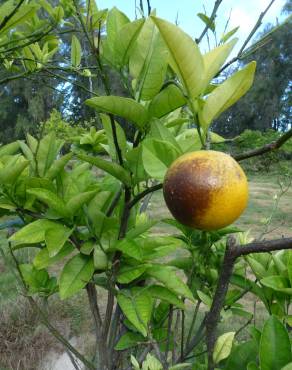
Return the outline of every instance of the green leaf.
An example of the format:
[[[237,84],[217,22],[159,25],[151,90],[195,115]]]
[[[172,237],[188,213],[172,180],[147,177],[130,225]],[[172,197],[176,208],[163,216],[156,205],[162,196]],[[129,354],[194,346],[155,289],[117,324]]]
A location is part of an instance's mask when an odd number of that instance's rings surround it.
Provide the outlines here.
[[[230,38],[238,31],[239,27],[240,26],[236,27],[231,30],[221,37],[220,42],[225,43]]]
[[[203,292],[199,290],[196,291],[198,292],[196,292],[201,301],[208,307],[210,308],[212,304],[212,298],[208,296],[208,295]]]
[[[94,268],[93,261],[92,257],[79,254],[69,260],[64,267],[60,276],[59,285],[59,291],[61,299],[65,299],[73,295],[84,287],[90,280],[94,272]]]
[[[158,285],[153,285],[149,286],[148,291],[151,295],[152,297],[169,303],[179,308],[184,309],[185,309],[185,305],[184,304],[173,292],[166,288],[162,286]]]
[[[39,200],[44,203],[52,210],[56,212],[61,216],[66,218],[69,214],[63,201],[63,200],[54,193],[53,192],[46,189],[38,188],[34,188],[32,189],[27,190],[27,193],[34,196]]]
[[[213,359],[215,364],[219,363],[221,360],[225,359],[230,355],[234,338],[235,334],[235,332],[227,332],[229,333],[225,333],[219,337],[218,338],[215,344],[213,355]]]
[[[55,160],[52,165],[49,169],[46,174],[46,178],[53,180],[64,168],[67,163],[72,159],[73,155],[73,153],[68,153],[60,158],[60,159]]]
[[[129,23],[130,21],[127,16],[115,7],[108,12],[106,26],[107,40],[107,44],[113,56],[115,55],[115,48],[118,37],[119,32],[121,31],[123,26]]]
[[[178,144],[174,135],[171,131],[171,130],[164,126],[162,122],[161,121],[157,119],[153,119],[151,122],[151,127],[150,136],[154,139],[165,141],[170,143],[180,151],[181,150],[179,145]]]
[[[59,153],[61,148],[63,145],[63,141],[56,138],[55,132],[51,132],[40,140],[39,146],[34,138],[30,137],[30,143],[35,147],[35,151],[30,145],[32,152],[37,151],[36,156],[38,175],[43,178],[46,174],[46,173],[53,163]],[[29,141],[29,136],[28,139]]]
[[[292,251],[290,250],[288,250],[287,253],[288,254],[287,259],[287,267],[288,275],[290,283],[290,286],[292,286]]]
[[[147,265],[141,265],[137,266],[122,266],[119,271],[117,278],[118,282],[122,284],[127,284],[131,282],[139,277],[146,271],[147,267]]]
[[[127,333],[123,335],[115,346],[115,350],[125,350],[134,347],[138,345],[142,342],[144,342],[144,337],[140,334],[139,333],[127,332]]]
[[[71,63],[73,67],[77,67],[80,65],[81,59],[81,47],[80,43],[78,39],[75,35],[72,36],[71,47]]]
[[[85,204],[86,204],[92,199],[93,199],[99,190],[97,189],[95,190],[86,192],[78,194],[72,197],[68,202],[66,206],[68,213],[70,213],[73,217],[77,211]]]
[[[85,103],[89,106],[102,112],[110,113],[122,117],[136,125],[140,129],[146,125],[148,121],[148,117],[147,110],[140,104],[133,99],[117,96],[103,96],[101,97],[96,97],[86,100]]]
[[[148,325],[151,317],[153,305],[153,300],[151,296],[145,288],[134,288],[130,291],[119,291],[117,298],[118,304],[120,305],[121,309],[127,318],[144,337],[147,337]]]
[[[250,362],[247,366],[247,368],[245,369],[250,370],[260,370],[256,363],[254,362]]]
[[[70,229],[60,224],[56,223],[54,223],[54,227],[50,228],[45,231],[45,240],[46,244],[49,254],[50,257],[53,257],[58,254],[73,231],[73,229],[70,230]]]
[[[283,367],[281,370],[292,370],[292,362],[290,362],[290,363]]]
[[[169,370],[179,370],[188,368],[192,367],[192,364],[188,363],[182,363],[169,367]]]
[[[129,59],[129,56],[135,43],[137,38],[144,23],[144,19],[139,19],[133,22],[126,23],[119,31],[116,35],[115,40],[115,45],[114,49],[116,62],[118,65],[123,66],[127,64]]]
[[[166,172],[168,168],[176,158],[178,158],[182,153],[174,146],[171,143],[160,140],[154,139],[146,139],[143,143],[142,155],[143,165],[146,172],[152,177],[158,180],[163,180]]]
[[[131,75],[135,78],[132,83],[137,94],[137,100],[150,100],[159,92],[164,81],[167,67],[167,58],[168,52],[166,46],[152,21],[149,17],[145,22],[139,35],[131,52],[129,67]]]
[[[174,70],[185,87],[188,96],[192,101],[201,93],[203,78],[204,80],[204,64],[202,56],[197,45],[190,36],[185,33],[178,27],[162,19],[155,17],[151,17],[158,28],[170,52],[172,59],[171,65]]]
[[[25,226],[17,232],[10,237],[9,240],[15,242],[25,244],[32,244],[41,242],[45,240],[45,233],[47,229],[55,227],[55,223],[51,221],[45,219],[41,219],[36,221],[35,221]]]
[[[292,295],[292,288],[288,279],[282,276],[277,275],[275,276],[269,276],[264,278],[260,280],[261,284],[274,290],[282,293]]]
[[[153,265],[153,266],[147,269],[147,274],[164,284],[166,288],[177,294],[189,299],[189,300],[194,301],[194,298],[190,290],[186,284],[176,275],[176,269],[170,266],[157,265]]]
[[[1,145],[0,148],[0,157],[7,155],[12,155],[16,153],[19,149],[20,145],[19,141],[17,141],[5,145]]]
[[[38,269],[42,269],[47,267],[57,262],[58,262],[71,253],[74,249],[74,247],[69,243],[65,243],[65,244],[62,248],[54,257],[50,257],[49,253],[48,248],[45,248],[41,249],[35,257],[33,261],[34,266]]]
[[[224,367],[225,370],[246,370],[247,368],[248,363],[249,363],[257,358],[258,352],[258,346],[255,340],[254,339],[239,344],[234,346],[225,366]]]
[[[127,238],[130,239],[134,239],[143,234],[153,227],[157,222],[158,221],[151,220],[147,220],[147,221],[140,223],[136,225],[127,232]]]
[[[282,323],[275,316],[271,316],[266,322],[263,328],[260,344],[259,357],[261,370],[281,370],[283,366],[291,362],[292,357],[291,352],[291,346],[289,336],[286,329]]]
[[[17,180],[20,175],[29,164],[29,161],[23,160],[17,160],[17,162],[15,163],[8,164],[4,167],[0,169],[0,184],[12,184]]]
[[[253,82],[256,65],[256,62],[250,62],[246,67],[239,71],[235,73],[216,88],[207,98],[203,107],[199,112],[199,120],[202,127],[206,130],[214,119],[218,117],[221,113],[227,109],[235,103],[248,91],[251,86]]]
[[[233,39],[232,41],[226,44],[217,47],[212,50],[204,55],[203,57],[205,69],[205,88],[207,87],[209,83],[219,71],[222,66],[233,49],[233,48],[237,41],[237,39]]]
[[[115,248],[121,251],[128,256],[140,261],[142,260],[142,252],[139,244],[133,240],[125,238],[125,239],[122,240],[117,242],[117,245],[116,243]]]
[[[164,116],[182,106],[186,104],[186,99],[183,94],[180,88],[173,84],[170,84],[154,97],[150,103],[148,110],[150,116],[159,118]]]
[[[215,24],[214,19],[212,22],[211,20],[208,16],[203,13],[198,13],[197,16],[209,27],[212,32],[215,32]]]
[[[131,180],[130,175],[124,168],[116,163],[105,160],[99,157],[94,157],[79,153],[78,156],[81,160],[85,161],[99,168],[108,173],[119,180],[126,185],[130,185],[131,184]]]

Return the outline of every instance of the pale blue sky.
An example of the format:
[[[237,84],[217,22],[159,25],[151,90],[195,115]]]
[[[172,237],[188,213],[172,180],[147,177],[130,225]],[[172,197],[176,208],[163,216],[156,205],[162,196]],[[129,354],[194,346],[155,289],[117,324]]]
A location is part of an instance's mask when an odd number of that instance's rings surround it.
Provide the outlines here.
[[[193,37],[198,37],[204,26],[203,22],[195,15],[200,12],[204,12],[203,7],[204,5],[209,16],[213,6],[214,0],[181,0],[177,1],[165,0],[151,0],[151,6],[157,10],[157,15],[170,21],[174,22],[178,13],[178,18],[179,26]],[[218,23],[218,36],[220,37],[224,27],[227,18],[232,8],[229,30],[239,25],[240,28],[236,35],[239,39],[238,48],[254,25],[260,13],[268,4],[271,0],[223,0],[219,10],[217,21]],[[132,19],[135,18],[135,0],[100,0],[96,0],[99,8],[110,8],[115,6],[121,10]],[[286,0],[276,0],[272,6],[264,19],[264,23],[270,22],[275,24],[277,17],[282,21],[281,10]],[[205,52],[208,44],[202,43],[201,47]],[[136,0],[138,5],[140,0]],[[146,6],[146,1],[144,1]]]

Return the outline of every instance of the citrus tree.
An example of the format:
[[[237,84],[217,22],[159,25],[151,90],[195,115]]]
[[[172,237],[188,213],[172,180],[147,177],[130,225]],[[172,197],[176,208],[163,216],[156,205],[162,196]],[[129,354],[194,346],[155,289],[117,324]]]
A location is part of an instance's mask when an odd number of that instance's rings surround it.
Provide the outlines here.
[[[288,369],[292,362],[291,345],[287,329],[291,323],[289,308],[292,286],[292,238],[264,241],[250,241],[247,234],[233,227],[208,231],[208,226],[188,227],[173,219],[152,219],[146,211],[151,194],[162,188],[165,175],[172,163],[184,154],[211,149],[213,144],[225,140],[211,131],[212,122],[246,93],[252,84],[256,65],[252,62],[223,81],[217,78],[237,40],[232,38],[235,30],[226,33],[215,48],[203,55],[197,45],[209,29],[213,27],[218,1],[210,18],[201,16],[207,25],[197,43],[177,26],[156,16],[155,12],[132,21],[117,9],[98,9],[92,0],[83,5],[74,0],[62,0],[56,8],[44,0],[39,2],[7,1],[0,9],[0,54],[2,66],[11,74],[5,80],[41,73],[64,80],[67,73],[88,77],[89,84],[79,86],[90,95],[84,103],[94,109],[101,129],[82,132],[77,146],[75,140],[64,155],[62,149],[65,142],[54,131],[35,137],[28,134],[26,140],[14,142],[0,147],[0,215],[8,217],[8,252],[2,248],[4,258],[17,272],[23,292],[51,333],[88,369],[184,369],[250,369],[273,370]],[[57,294],[63,301],[82,290],[86,291],[95,331],[96,353],[83,355],[50,323],[50,296]],[[254,315],[239,301],[248,293],[261,301],[269,316],[262,329],[251,325],[250,336],[244,340],[237,340],[240,329],[217,334],[217,325],[231,316],[246,318],[245,326],[251,324]],[[71,27],[69,19],[79,27],[71,42],[71,59],[57,63],[53,58],[59,47],[58,34]],[[277,149],[292,136],[291,130],[271,144],[235,156],[234,160],[239,161]],[[127,91],[127,97],[113,95],[111,81],[113,75],[118,76]],[[173,232],[166,236],[158,236],[151,231],[157,223],[171,225]],[[23,248],[34,249],[32,260],[20,264],[17,252]],[[118,122],[120,116],[135,129],[134,139],[130,142],[124,129]],[[106,302],[102,306],[97,298],[97,289],[106,291]],[[100,92],[92,88],[92,79],[99,79],[103,85]],[[217,207],[215,201],[214,216],[226,217]],[[48,313],[39,304],[39,298],[48,303]],[[226,172],[227,185],[237,174]],[[59,265],[57,277],[49,267]],[[224,156],[217,155],[224,167]],[[90,57],[94,65],[86,65]],[[235,193],[234,213],[237,217]],[[212,177],[212,167],[207,169]]]

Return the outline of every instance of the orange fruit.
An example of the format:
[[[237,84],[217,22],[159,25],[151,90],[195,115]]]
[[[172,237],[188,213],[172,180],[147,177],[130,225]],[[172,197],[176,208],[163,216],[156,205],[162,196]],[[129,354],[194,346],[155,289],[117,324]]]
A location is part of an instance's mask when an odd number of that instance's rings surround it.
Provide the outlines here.
[[[231,224],[239,217],[246,207],[248,199],[248,186],[247,179],[244,172],[238,163],[230,156],[222,152],[207,150],[188,153],[180,157],[172,163],[165,176],[163,187],[164,198],[167,206],[172,214],[180,223],[197,229],[206,230],[214,230],[219,229]]]

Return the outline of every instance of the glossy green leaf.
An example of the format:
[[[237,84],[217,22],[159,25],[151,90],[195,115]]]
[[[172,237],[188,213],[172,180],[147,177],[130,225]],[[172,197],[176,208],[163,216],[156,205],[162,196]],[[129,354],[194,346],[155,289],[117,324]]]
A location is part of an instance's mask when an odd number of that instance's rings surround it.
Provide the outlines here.
[[[202,56],[198,47],[191,37],[184,32],[178,27],[162,19],[153,16],[152,18],[159,30],[168,48],[172,58],[171,66],[177,74],[185,88],[188,96],[191,100],[195,99],[201,92],[203,79],[204,79],[204,64]]]
[[[60,261],[74,250],[74,247],[69,243],[65,243],[65,244],[62,248],[54,257],[50,257],[49,252],[47,247],[40,250],[35,257],[33,261],[34,266],[38,269],[40,269],[45,268],[54,264]]]
[[[225,359],[230,355],[234,338],[235,334],[235,332],[227,332],[229,333],[224,333],[224,334],[217,338],[214,349],[213,356],[214,363],[216,364]]]
[[[73,155],[73,153],[68,153],[60,158],[60,159],[55,160],[49,169],[46,174],[46,178],[53,180],[64,168],[68,162],[72,159]]]
[[[19,146],[19,141],[17,141],[5,145],[1,145],[0,148],[0,157],[4,156],[5,155],[12,155],[16,153],[19,149],[20,145]]]
[[[158,285],[152,285],[148,287],[148,291],[151,295],[152,297],[169,303],[173,305],[182,309],[186,309],[184,304],[177,296],[177,295],[168,289],[162,286]]]
[[[248,91],[251,86],[253,82],[256,65],[256,62],[250,62],[246,67],[239,71],[235,73],[216,88],[207,98],[203,106],[202,110],[199,111],[199,120],[202,127],[206,130],[214,119],[218,117],[221,113],[227,109],[235,103]]]
[[[163,284],[167,288],[173,292],[184,297],[190,299],[188,300],[194,301],[194,298],[190,290],[186,284],[176,275],[176,269],[170,266],[157,265],[153,265],[153,266],[147,269],[147,274],[154,278]]]
[[[77,292],[81,290],[90,280],[93,274],[94,270],[94,266],[92,257],[79,254],[77,254],[66,263],[61,273],[59,283],[59,291],[61,299],[65,299],[73,295]]]
[[[53,228],[56,224],[52,221],[51,221],[44,219],[40,219],[38,220],[33,222],[25,226],[10,237],[9,240],[14,242],[26,244],[30,244],[37,243],[41,242],[45,240],[45,233],[49,228]]]
[[[134,288],[130,291],[126,291],[124,295],[123,292],[120,292],[117,297],[117,301],[126,317],[145,338],[147,336],[148,326],[151,317],[153,305],[153,300],[151,296],[146,289],[142,288]]]
[[[57,223],[54,223],[54,227],[50,228],[45,231],[45,241],[48,251],[50,257],[53,257],[58,254],[63,247],[66,241],[67,241],[73,230],[66,227],[61,224]]]
[[[247,368],[245,369],[250,370],[260,370],[256,363],[254,362],[250,362],[247,366]]]
[[[130,174],[121,166],[116,163],[112,162],[110,162],[99,157],[94,157],[79,153],[78,156],[81,160],[85,161],[99,168],[108,173],[119,180],[123,183],[127,185],[130,185],[131,181]]]
[[[12,184],[17,180],[20,175],[29,164],[29,161],[23,160],[18,160],[16,161],[18,162],[9,164],[0,169],[0,184]]]
[[[233,49],[233,48],[237,41],[237,39],[233,39],[232,41],[223,45],[217,47],[212,50],[204,55],[203,56],[204,63],[205,69],[205,89],[209,83],[219,71],[222,66]]]
[[[115,350],[125,350],[131,348],[132,348],[138,345],[142,342],[144,341],[144,337],[140,334],[139,333],[127,332],[127,333],[123,335],[115,346]]]
[[[71,63],[73,67],[77,67],[80,65],[81,61],[81,47],[80,43],[78,39],[75,35],[72,36],[71,47]]]
[[[170,143],[180,151],[181,150],[179,145],[178,144],[174,135],[171,131],[171,130],[164,126],[162,122],[161,121],[157,119],[152,119],[151,124],[150,137],[160,140],[165,141]]]
[[[47,135],[41,139],[39,145],[35,139],[31,137],[30,141],[34,147],[36,146],[35,150],[31,148],[34,153],[36,151],[37,170],[39,176],[44,177],[46,173],[53,163],[58,155],[63,144],[63,141],[56,138],[55,132],[52,132]]]
[[[274,290],[285,294],[292,295],[292,288],[290,284],[289,279],[282,276],[276,275],[274,276],[268,276],[260,280],[261,284]]]
[[[120,66],[123,66],[127,64],[129,59],[129,56],[139,34],[142,27],[144,23],[144,19],[138,19],[136,21],[124,24],[116,35],[114,43],[115,43],[115,47],[114,47],[116,63]]]
[[[146,172],[152,177],[158,180],[163,180],[166,172],[168,168],[176,158],[178,158],[182,153],[174,146],[171,143],[160,140],[154,139],[146,139],[143,143],[142,155],[143,165]]]
[[[173,84],[170,84],[154,97],[150,103],[148,110],[149,112],[149,116],[154,117],[160,118],[182,106],[186,104],[186,99],[183,94],[180,88]]]
[[[246,370],[249,363],[257,358],[258,352],[258,347],[256,341],[253,339],[233,346],[232,351],[229,357],[228,358],[226,365],[224,367],[225,370]]]
[[[292,358],[291,349],[291,345],[288,333],[286,329],[279,319],[272,315],[266,322],[263,328],[260,344],[259,356],[260,362],[260,366],[261,370],[281,370],[283,366],[291,362]]]
[[[127,284],[131,282],[139,277],[146,271],[147,267],[147,265],[140,265],[138,266],[122,266],[120,270],[119,271],[117,278],[118,282],[122,284]]]
[[[93,199],[99,190],[98,189],[96,190],[90,191],[81,193],[74,196],[67,202],[66,207],[69,213],[73,216],[82,206],[86,204],[92,199]]]
[[[145,22],[139,35],[131,52],[129,65],[130,73],[134,78],[132,82],[137,96],[137,100],[149,100],[155,96],[159,92],[164,81],[167,67],[167,58],[168,52],[166,46],[155,26],[152,20],[149,17]]]
[[[127,238],[117,242],[116,246],[115,244],[115,248],[119,250],[128,256],[140,261],[142,260],[142,253],[141,248],[139,244],[133,240]]]
[[[123,26],[129,23],[130,21],[127,16],[115,7],[113,7],[108,13],[106,25],[107,40],[107,44],[113,56],[115,55],[115,51],[116,41],[117,41],[119,32],[121,31]]]
[[[143,128],[147,124],[148,118],[147,110],[140,104],[133,99],[117,96],[104,96],[100,97],[96,97],[86,100],[85,103],[89,106],[102,112],[110,113],[124,118],[128,120],[137,126],[137,128]]]
[[[63,200],[54,193],[53,192],[46,189],[38,188],[34,188],[32,189],[27,190],[27,193],[34,196],[40,201],[46,204],[49,208],[50,209],[56,212],[61,216],[66,218],[69,214]]]

